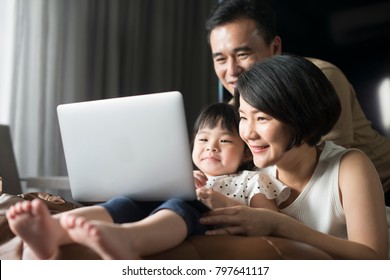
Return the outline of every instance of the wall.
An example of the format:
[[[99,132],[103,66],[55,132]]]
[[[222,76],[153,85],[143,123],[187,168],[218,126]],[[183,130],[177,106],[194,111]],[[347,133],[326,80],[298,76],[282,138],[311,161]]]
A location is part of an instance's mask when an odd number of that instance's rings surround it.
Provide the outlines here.
[[[374,122],[374,126],[380,130],[382,129],[376,125],[381,117],[380,111],[376,109],[379,103],[378,96],[380,86],[386,77],[390,77],[390,1],[381,1],[375,0],[365,1],[357,0],[353,1],[347,0],[340,1],[330,0],[321,2],[306,0],[299,1],[277,0],[271,0],[278,16],[279,32],[283,40],[283,50],[305,56],[311,56],[330,61],[342,69],[354,86],[360,103],[368,118]],[[390,96],[390,91],[387,89],[386,96]],[[390,110],[390,104],[384,105]]]

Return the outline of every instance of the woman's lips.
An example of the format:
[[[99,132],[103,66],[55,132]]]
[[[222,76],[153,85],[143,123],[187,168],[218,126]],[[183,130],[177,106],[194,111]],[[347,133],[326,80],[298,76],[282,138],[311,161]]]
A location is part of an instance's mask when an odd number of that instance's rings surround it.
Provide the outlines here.
[[[250,146],[250,148],[253,154],[254,153],[261,153],[266,151],[269,147],[269,145],[265,145],[263,146]]]

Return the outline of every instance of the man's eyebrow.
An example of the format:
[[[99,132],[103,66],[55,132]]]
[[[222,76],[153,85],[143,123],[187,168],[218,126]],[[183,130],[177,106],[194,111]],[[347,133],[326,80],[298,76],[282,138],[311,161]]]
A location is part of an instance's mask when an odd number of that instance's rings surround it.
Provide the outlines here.
[[[242,51],[253,51],[251,50],[253,49],[248,46],[241,46],[243,47],[238,47],[232,50],[236,53]]]
[[[253,49],[248,46],[241,46],[243,47],[238,47],[233,49],[233,53],[237,53],[241,51],[253,51],[251,50]],[[220,52],[216,52],[212,54],[213,59],[214,58],[220,55],[222,55],[222,53]]]

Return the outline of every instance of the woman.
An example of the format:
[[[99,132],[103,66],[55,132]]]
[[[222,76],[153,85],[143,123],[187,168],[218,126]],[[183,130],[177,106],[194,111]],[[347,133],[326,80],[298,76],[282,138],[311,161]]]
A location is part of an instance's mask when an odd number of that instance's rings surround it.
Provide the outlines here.
[[[383,193],[379,177],[372,163],[363,152],[353,149],[345,149],[330,142],[320,143],[321,137],[330,131],[340,114],[340,104],[334,89],[320,70],[313,64],[304,58],[288,55],[280,55],[265,60],[255,65],[240,77],[235,90],[235,103],[240,114],[240,135],[251,149],[255,165],[271,175],[275,176],[283,183],[292,189],[291,197],[279,207],[280,213],[261,209],[254,209],[244,206],[228,207],[214,210],[200,220],[204,225],[224,224],[226,227],[208,231],[208,234],[273,235],[307,243],[323,250],[336,259],[386,259],[388,255],[388,233]]]

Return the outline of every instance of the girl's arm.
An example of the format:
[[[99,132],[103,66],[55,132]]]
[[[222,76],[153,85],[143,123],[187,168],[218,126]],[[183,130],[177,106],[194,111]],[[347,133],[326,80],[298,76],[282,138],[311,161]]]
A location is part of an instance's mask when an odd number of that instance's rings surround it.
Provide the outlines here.
[[[206,175],[202,172],[199,170],[194,170],[193,173],[194,177],[195,185],[196,188],[200,188],[206,185],[208,179]]]
[[[217,191],[204,187],[196,189],[198,198],[200,198],[209,208],[214,209],[228,207],[240,205],[242,205],[241,203]]]

